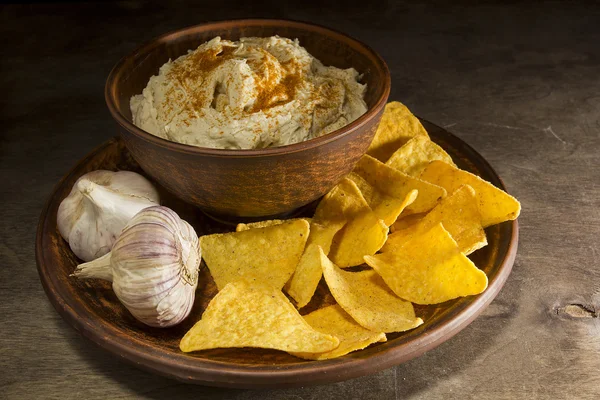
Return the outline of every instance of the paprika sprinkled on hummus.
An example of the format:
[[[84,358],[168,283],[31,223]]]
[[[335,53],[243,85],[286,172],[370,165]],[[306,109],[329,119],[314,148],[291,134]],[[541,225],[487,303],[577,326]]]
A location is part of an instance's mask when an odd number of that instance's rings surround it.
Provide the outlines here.
[[[203,147],[233,149],[249,149],[283,145],[300,142],[324,135],[349,124],[368,110],[363,98],[366,87],[358,82],[360,76],[356,70],[324,66],[320,61],[310,55],[297,41],[276,36],[267,38],[243,38],[235,42],[215,38],[187,54],[165,64],[161,67],[158,75],[151,77],[142,94],[133,96],[130,103],[134,124],[152,134],[173,141]]]

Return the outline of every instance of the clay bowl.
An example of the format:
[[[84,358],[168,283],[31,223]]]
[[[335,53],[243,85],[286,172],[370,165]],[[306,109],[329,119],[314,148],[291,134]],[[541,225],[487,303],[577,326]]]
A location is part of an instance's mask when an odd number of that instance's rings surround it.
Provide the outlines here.
[[[351,170],[360,157],[365,153],[374,135],[390,91],[390,73],[383,59],[366,45],[341,33],[322,27],[305,23],[282,20],[253,19],[211,23],[190,27],[161,36],[140,47],[119,61],[109,75],[105,90],[106,102],[128,149],[144,171],[176,196],[214,216],[229,218],[244,217],[264,217],[288,214],[322,196]],[[160,67],[170,59],[175,59],[216,36],[231,40],[252,36],[265,37],[274,35],[296,39],[313,55],[325,64],[343,68],[353,67],[363,75],[362,82],[367,84],[366,102],[369,108],[367,113],[352,123],[327,135],[304,142],[278,147],[254,150],[229,150],[204,148],[176,143],[154,136],[133,125],[129,104],[130,97],[142,92],[150,77],[158,73]]]

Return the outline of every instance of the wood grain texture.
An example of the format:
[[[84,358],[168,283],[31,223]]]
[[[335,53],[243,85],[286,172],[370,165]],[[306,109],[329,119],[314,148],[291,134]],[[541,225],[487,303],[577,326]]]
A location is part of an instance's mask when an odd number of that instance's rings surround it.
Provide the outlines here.
[[[255,399],[516,399],[596,399],[600,393],[597,378],[600,367],[600,244],[600,55],[600,11],[592,3],[504,4],[489,2],[480,5],[403,3],[349,4],[345,7],[270,3],[264,9],[250,1],[227,7],[183,6],[179,2],[147,4],[131,1],[122,3],[4,6],[0,9],[0,34],[3,41],[0,76],[2,129],[0,133],[0,221],[0,399],[104,399],[108,398]],[[51,307],[38,280],[34,257],[35,228],[42,208],[55,183],[85,154],[116,133],[102,96],[105,79],[115,61],[139,44],[161,33],[204,21],[249,16],[266,16],[309,20],[342,30],[373,46],[386,60],[392,72],[392,99],[404,101],[413,112],[456,133],[486,157],[503,178],[510,192],[521,200],[520,243],[515,267],[500,295],[478,319],[450,341],[412,361],[370,376],[331,385],[281,390],[249,391],[190,386],[141,371],[82,339]]]

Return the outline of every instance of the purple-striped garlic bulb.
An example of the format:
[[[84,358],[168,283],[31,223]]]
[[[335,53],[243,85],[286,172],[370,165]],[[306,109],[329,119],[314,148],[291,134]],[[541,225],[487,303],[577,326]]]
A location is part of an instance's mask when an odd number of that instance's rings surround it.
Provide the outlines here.
[[[73,275],[79,278],[97,278],[111,281],[115,292],[121,302],[135,318],[147,325],[155,327],[169,327],[178,324],[188,316],[193,306],[201,257],[198,237],[193,228],[169,208],[162,206],[154,206],[145,209],[136,214],[123,229],[113,246],[111,252],[93,261],[79,265]]]

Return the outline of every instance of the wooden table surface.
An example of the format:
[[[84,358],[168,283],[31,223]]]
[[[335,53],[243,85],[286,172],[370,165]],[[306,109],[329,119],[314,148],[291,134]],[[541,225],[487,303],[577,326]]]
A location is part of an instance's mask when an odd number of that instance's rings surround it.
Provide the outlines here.
[[[250,1],[237,4],[187,5],[176,2],[143,3],[138,1],[0,6],[0,178],[0,399],[121,399],[125,398],[254,399],[471,399],[549,399],[598,398],[600,391],[600,9],[591,3],[497,4],[487,1],[475,6],[455,1],[454,5],[382,2],[344,3],[344,9],[307,2],[272,1],[262,8]],[[370,44],[387,60],[393,76],[392,99],[403,101],[418,115],[452,131],[477,149],[496,168],[510,190],[522,203],[519,250],[513,271],[500,295],[478,319],[450,341],[412,361],[373,375],[332,385],[268,391],[230,390],[188,385],[146,373],[110,355],[83,338],[59,317],[42,291],[34,259],[34,238],[38,216],[55,183],[86,153],[115,134],[115,128],[103,100],[104,81],[114,63],[140,43],[166,31],[206,21],[246,16],[266,16],[307,20],[342,30]]]

